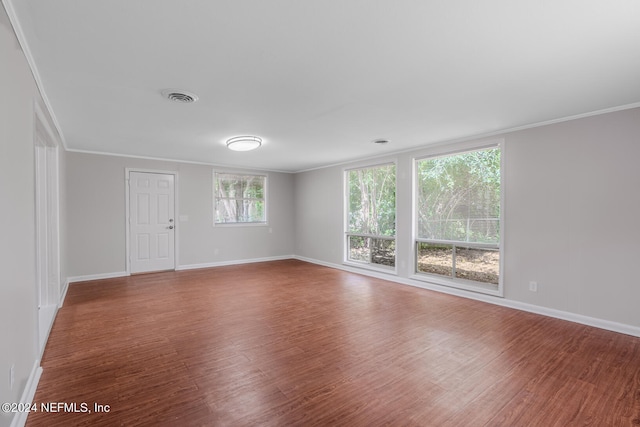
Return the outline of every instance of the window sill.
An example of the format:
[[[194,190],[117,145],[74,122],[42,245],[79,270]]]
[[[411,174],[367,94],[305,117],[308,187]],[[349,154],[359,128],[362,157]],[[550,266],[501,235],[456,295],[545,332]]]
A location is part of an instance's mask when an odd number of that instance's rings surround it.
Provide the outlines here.
[[[364,263],[360,263],[352,261],[343,261],[343,265],[349,266],[377,272],[384,273],[392,275],[397,275],[397,267],[390,267],[378,266],[374,264]]]
[[[216,227],[267,227],[270,225],[267,223],[262,222],[244,223],[240,222],[236,223],[228,222],[230,223],[214,223],[213,225],[214,229]]]
[[[450,287],[499,297],[504,297],[501,286],[487,283],[478,282],[462,279],[456,279],[423,273],[415,273],[409,277],[411,279],[438,285]]]

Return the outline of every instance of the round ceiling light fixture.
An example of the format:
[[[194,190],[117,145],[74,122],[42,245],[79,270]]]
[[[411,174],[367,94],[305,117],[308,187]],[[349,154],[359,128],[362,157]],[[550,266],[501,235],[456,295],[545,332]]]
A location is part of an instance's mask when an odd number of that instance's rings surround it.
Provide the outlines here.
[[[262,144],[262,138],[255,136],[237,136],[227,140],[226,143],[227,148],[234,151],[248,151],[253,150],[259,148]]]

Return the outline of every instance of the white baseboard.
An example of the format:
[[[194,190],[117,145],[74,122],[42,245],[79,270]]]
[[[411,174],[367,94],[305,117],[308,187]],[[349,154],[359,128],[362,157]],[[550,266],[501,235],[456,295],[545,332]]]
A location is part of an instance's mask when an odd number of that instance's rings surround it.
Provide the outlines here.
[[[68,277],[64,284],[64,286],[61,293],[60,300],[58,306],[60,308],[62,307],[68,291],[70,280],[69,282],[69,278]]]
[[[198,269],[224,266],[273,261],[289,259],[295,258],[294,255],[286,255],[282,256],[267,257],[259,258],[225,261],[208,263],[196,264],[180,265],[175,268],[176,271]],[[88,281],[131,276],[126,272],[116,272],[112,273],[106,273],[90,275],[68,277],[64,292],[65,297],[69,283]]]
[[[503,304],[509,307],[524,311],[530,312],[556,318],[611,331],[633,336],[640,337],[640,327],[634,326],[612,321],[587,316],[555,309],[509,300],[505,300],[510,304]]]
[[[25,404],[27,403],[31,404],[35,395],[40,378],[42,374],[42,367],[40,367],[40,360],[36,360],[27,382],[19,403]],[[26,423],[28,415],[28,412],[19,412],[14,415],[10,427],[24,427]]]
[[[67,284],[78,282],[97,280],[104,279],[123,277],[129,276],[128,272],[116,272],[112,273],[107,273],[88,275],[67,277]],[[66,296],[66,290],[65,293]]]
[[[487,295],[415,280],[408,278],[399,277],[395,275],[360,269],[344,265],[331,263],[309,258],[298,256],[294,256],[295,259],[350,272],[364,275],[402,284],[421,288],[480,301],[555,318],[633,336],[640,337],[640,327],[625,324],[583,315],[526,303],[495,296]]]
[[[42,357],[54,322],[57,315],[58,305],[52,304],[53,305],[41,306],[39,308],[39,312],[38,317],[39,322],[38,337],[39,352],[40,357]]]
[[[244,264],[273,261],[291,259],[295,258],[294,255],[286,255],[284,256],[267,257],[248,259],[227,261],[208,263],[196,264],[182,265],[177,267],[176,271],[197,269],[217,267],[223,266]]]

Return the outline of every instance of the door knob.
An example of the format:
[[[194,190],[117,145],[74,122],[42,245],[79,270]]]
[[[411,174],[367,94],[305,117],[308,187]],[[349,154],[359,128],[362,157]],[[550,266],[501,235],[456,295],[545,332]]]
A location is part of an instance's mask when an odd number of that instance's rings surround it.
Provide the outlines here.
[[[174,228],[171,224],[168,228],[169,229],[173,229]]]

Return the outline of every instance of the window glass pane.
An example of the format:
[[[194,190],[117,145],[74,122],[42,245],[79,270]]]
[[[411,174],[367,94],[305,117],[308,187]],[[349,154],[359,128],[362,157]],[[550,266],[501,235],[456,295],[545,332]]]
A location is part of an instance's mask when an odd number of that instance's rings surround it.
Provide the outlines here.
[[[217,197],[234,198],[239,197],[243,197],[244,190],[246,185],[244,180],[242,176],[231,174],[216,174],[217,180],[216,193]]]
[[[348,236],[348,260],[354,261],[369,262],[370,258],[369,238],[358,236]]]
[[[238,209],[237,201],[234,199],[216,199],[216,207],[215,211],[216,217],[215,219],[217,223],[222,223],[237,222],[238,214],[237,215]]]
[[[495,284],[499,284],[499,250],[495,249],[484,249],[456,247],[456,277],[481,282]]]
[[[246,183],[246,187],[244,188],[243,197],[248,198],[255,198],[262,199],[264,196],[264,180],[260,177],[251,177]]]
[[[417,270],[418,272],[442,275],[452,277],[453,273],[453,247],[450,245],[446,245],[423,243],[417,243]]]
[[[395,236],[395,189],[396,181],[394,164],[348,171],[348,189],[349,195],[348,218],[348,232],[383,236]]]
[[[494,148],[417,161],[418,197],[418,237],[427,239],[485,243],[499,243],[500,193],[500,148]]]
[[[252,222],[259,222],[264,221],[265,217],[264,206],[264,202],[261,200],[253,200],[249,201],[245,200],[244,202],[247,221]]]
[[[384,265],[392,267],[395,267],[395,240],[387,239],[371,238],[371,261],[373,264]]]

